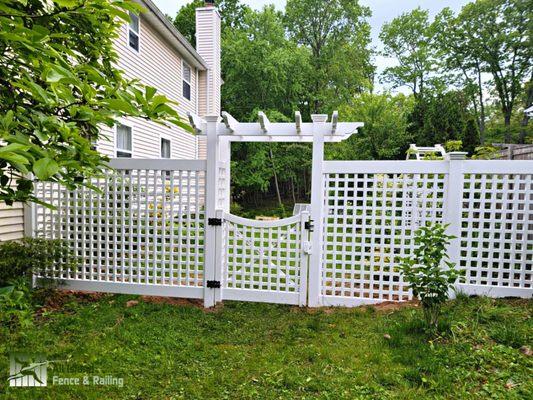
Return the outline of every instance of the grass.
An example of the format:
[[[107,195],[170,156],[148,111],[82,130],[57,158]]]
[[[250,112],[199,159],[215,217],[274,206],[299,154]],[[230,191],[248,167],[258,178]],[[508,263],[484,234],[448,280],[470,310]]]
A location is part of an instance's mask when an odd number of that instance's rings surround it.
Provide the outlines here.
[[[331,399],[529,399],[533,393],[533,358],[522,353],[518,348],[532,345],[532,322],[533,300],[494,300],[483,298],[462,298],[446,305],[441,337],[431,340],[424,334],[420,321],[421,311],[411,307],[394,310],[373,308],[309,310],[286,306],[233,302],[226,302],[222,308],[207,312],[192,305],[149,302],[134,296],[106,295],[98,298],[71,296],[62,299],[62,304],[38,317],[32,327],[16,332],[0,331],[0,396],[9,399],[280,399],[310,398]],[[106,386],[49,386],[45,388],[9,388],[5,386],[8,368],[8,352],[17,350],[45,354],[48,360],[60,360],[49,367],[48,382],[54,376],[111,375],[124,378],[124,387]],[[138,304],[127,308],[126,303],[131,299],[139,300]]]

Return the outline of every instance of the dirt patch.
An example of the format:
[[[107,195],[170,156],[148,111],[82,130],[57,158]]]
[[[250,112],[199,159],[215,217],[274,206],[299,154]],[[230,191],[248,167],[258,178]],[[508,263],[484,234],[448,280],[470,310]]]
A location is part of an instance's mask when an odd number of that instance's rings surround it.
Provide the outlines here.
[[[371,305],[376,311],[381,312],[386,312],[399,310],[405,308],[415,308],[420,306],[420,302],[417,300],[409,300],[411,301],[399,302],[389,302],[391,301]]]

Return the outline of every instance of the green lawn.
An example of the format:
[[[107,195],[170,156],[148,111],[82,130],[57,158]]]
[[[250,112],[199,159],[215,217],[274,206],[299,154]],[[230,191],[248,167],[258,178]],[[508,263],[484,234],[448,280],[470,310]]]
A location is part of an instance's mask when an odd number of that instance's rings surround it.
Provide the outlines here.
[[[250,399],[254,398],[279,399],[310,398],[333,399],[425,399],[438,398],[461,399],[482,398],[531,399],[533,394],[533,357],[525,355],[519,350],[522,345],[532,346],[533,323],[531,319],[533,301],[516,300],[462,299],[449,304],[443,326],[444,336],[432,342],[421,332],[418,309],[385,310],[372,308],[307,310],[288,306],[227,302],[218,310],[206,312],[194,306],[146,302],[134,296],[108,295],[98,299],[69,297],[61,308],[39,317],[33,327],[17,333],[0,332],[0,397],[22,399]],[[8,353],[15,350],[46,354],[47,360],[59,360],[48,368],[49,387],[43,388],[7,388]],[[104,386],[83,386],[69,387],[49,386],[53,375],[79,377],[86,374],[120,377],[124,378],[124,387]],[[132,299],[140,300],[137,305],[126,307],[126,302]]]

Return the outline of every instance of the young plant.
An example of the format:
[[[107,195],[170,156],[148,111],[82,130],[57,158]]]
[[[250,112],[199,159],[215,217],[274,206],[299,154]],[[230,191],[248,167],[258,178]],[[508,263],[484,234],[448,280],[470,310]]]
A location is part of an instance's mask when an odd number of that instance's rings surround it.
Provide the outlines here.
[[[438,326],[438,321],[443,303],[447,300],[449,291],[454,289],[454,284],[462,273],[455,268],[455,264],[448,261],[447,248],[454,237],[446,234],[447,225],[430,224],[424,227],[420,227],[415,233],[415,249],[412,255],[403,259],[400,265],[400,270],[405,280],[409,283],[414,295],[419,298],[422,304],[425,322],[429,330],[435,332]]]

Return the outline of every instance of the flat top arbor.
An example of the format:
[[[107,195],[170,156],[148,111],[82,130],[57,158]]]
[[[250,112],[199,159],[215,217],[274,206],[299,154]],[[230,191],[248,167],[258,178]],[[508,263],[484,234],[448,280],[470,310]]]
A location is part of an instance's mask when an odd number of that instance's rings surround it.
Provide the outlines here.
[[[188,112],[189,120],[196,133],[200,135],[206,135],[208,121],[217,121],[217,137],[225,138],[229,141],[256,142],[313,142],[313,137],[319,134],[323,134],[325,142],[339,142],[346,139],[365,124],[358,122],[338,122],[338,112],[334,111],[328,123],[328,115],[322,114],[312,114],[312,122],[302,122],[301,112],[295,111],[295,122],[285,123],[271,123],[263,112],[258,112],[258,122],[250,123],[239,122],[227,112],[222,112],[222,118],[215,116],[209,116],[204,119]]]

